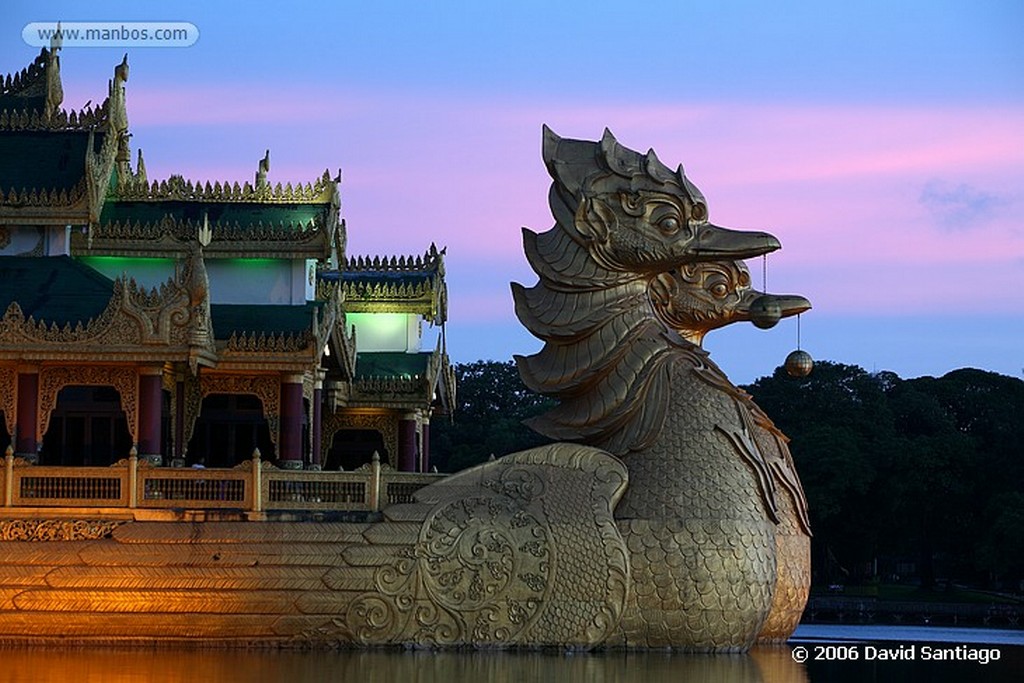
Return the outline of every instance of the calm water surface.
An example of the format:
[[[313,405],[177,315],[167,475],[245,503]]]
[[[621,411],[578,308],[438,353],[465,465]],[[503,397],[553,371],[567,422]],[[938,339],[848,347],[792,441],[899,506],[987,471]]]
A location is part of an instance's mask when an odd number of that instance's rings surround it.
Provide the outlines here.
[[[1,649],[0,683],[132,683],[283,682],[358,681],[362,683],[413,683],[477,681],[555,681],[559,683],[670,682],[709,681],[731,683],[881,682],[954,681],[1013,683],[1024,681],[1024,632],[966,629],[920,629],[892,627],[802,626],[791,644],[781,648],[753,650],[749,655],[716,656],[672,655],[660,653],[597,653],[578,655],[527,653],[454,653],[383,651],[357,652],[281,652],[148,649]],[[968,661],[922,661],[922,648],[950,647],[997,648],[1001,659],[985,664]],[[876,655],[883,650],[915,654],[915,661],[880,661]],[[808,662],[793,661],[799,647],[808,650]],[[825,650],[830,645],[846,649]],[[823,658],[815,660],[815,649]]]

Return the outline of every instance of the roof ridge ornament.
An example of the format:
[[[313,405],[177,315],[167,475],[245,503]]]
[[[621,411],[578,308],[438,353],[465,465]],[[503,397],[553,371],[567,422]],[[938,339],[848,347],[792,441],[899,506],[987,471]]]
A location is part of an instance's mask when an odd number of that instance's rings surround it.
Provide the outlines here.
[[[270,150],[267,149],[263,158],[258,163],[258,169],[255,178],[255,188],[257,192],[266,190],[268,186],[267,176],[270,170]]]

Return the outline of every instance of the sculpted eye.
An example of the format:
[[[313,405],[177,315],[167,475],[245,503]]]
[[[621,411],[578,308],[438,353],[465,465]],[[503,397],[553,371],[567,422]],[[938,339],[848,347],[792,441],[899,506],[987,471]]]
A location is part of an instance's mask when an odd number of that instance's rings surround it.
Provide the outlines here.
[[[709,290],[713,296],[717,298],[721,298],[725,297],[729,293],[729,289],[725,283],[720,282],[711,286]]]
[[[680,222],[675,216],[668,216],[661,219],[657,224],[658,228],[664,233],[668,235],[674,234],[678,232],[680,228]]]

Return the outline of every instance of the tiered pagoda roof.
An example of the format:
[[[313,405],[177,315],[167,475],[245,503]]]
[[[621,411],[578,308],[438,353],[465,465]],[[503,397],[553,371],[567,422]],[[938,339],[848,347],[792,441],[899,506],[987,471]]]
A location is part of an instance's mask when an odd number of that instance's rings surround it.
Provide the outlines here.
[[[115,68],[114,77],[109,83],[108,97],[100,105],[69,112],[60,108],[63,97],[59,68],[58,48],[43,49],[34,62],[20,72],[0,77],[0,225],[39,225],[62,221],[69,225],[86,225],[97,221],[119,149],[127,150],[127,119],[124,100],[124,85],[128,76],[127,59]]]
[[[323,271],[320,276],[326,282],[339,282],[347,313],[409,313],[422,315],[428,322],[443,324],[447,318],[447,294],[444,264],[445,249],[439,250],[433,243],[423,256],[379,257],[358,257],[345,259],[338,271]]]
[[[296,185],[271,185],[265,181],[255,184],[194,182],[177,175],[160,182],[149,182],[143,177],[120,178],[108,194],[98,223],[87,236],[74,236],[72,244],[76,252],[91,255],[176,256],[184,253],[203,224],[212,229],[212,239],[205,251],[206,257],[299,258],[326,259],[340,240],[338,214],[340,203],[336,182],[326,170],[316,182]]]
[[[289,372],[316,366],[345,387],[351,405],[379,404],[385,393],[396,406],[428,404],[439,383],[447,396],[454,392],[454,377],[442,344],[431,352],[356,352],[355,339],[345,320],[345,313],[403,313],[443,326],[448,315],[443,252],[432,245],[423,256],[345,258],[345,225],[339,218],[339,180],[327,171],[313,182],[294,185],[268,182],[269,150],[252,182],[200,182],[175,175],[156,182],[148,178],[140,149],[133,168],[125,103],[127,57],[115,68],[104,102],[75,111],[64,110],[58,45],[52,45],[21,71],[0,77],[0,249],[19,231],[22,245],[0,260],[0,358],[23,361],[77,354],[105,358],[182,360],[228,372],[251,368]],[[285,304],[211,304],[204,260],[219,258],[316,260],[314,301]],[[139,285],[127,275],[113,280],[91,267],[100,263],[83,257],[114,257],[175,259],[173,279],[155,290]],[[55,234],[61,247],[43,247]],[[337,269],[324,269],[327,262],[338,263]]]

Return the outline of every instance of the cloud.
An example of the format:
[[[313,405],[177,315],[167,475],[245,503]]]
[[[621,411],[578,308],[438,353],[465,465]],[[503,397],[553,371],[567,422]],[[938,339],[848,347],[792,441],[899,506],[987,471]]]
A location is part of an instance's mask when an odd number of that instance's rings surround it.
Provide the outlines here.
[[[1010,203],[1009,198],[981,190],[965,183],[954,185],[934,178],[924,185],[918,201],[931,212],[941,228],[948,231],[962,231],[971,230],[984,226],[995,216],[1001,207]]]

